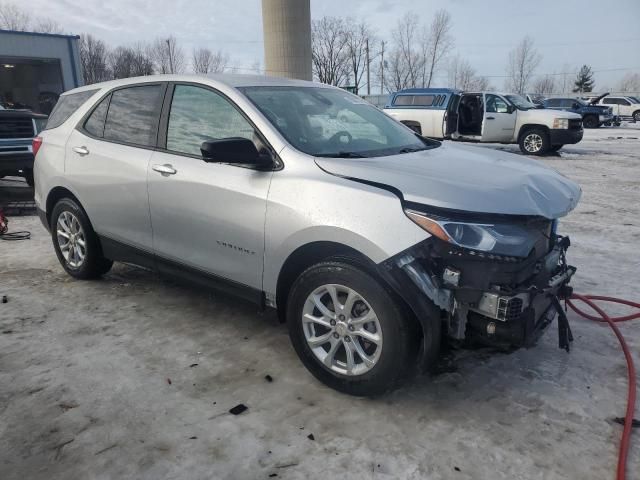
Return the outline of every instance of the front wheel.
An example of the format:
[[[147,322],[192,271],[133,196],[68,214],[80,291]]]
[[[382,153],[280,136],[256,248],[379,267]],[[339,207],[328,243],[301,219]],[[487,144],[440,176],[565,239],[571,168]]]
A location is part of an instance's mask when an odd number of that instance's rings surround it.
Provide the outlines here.
[[[633,113],[633,118],[635,122],[640,122],[640,110],[638,110]]]
[[[312,266],[302,273],[295,282],[290,292],[287,307],[287,320],[291,341],[298,355],[306,367],[317,379],[340,392],[360,396],[379,395],[396,387],[415,370],[419,341],[416,325],[403,306],[385,286],[363,268],[341,260],[330,260]]]
[[[103,257],[100,243],[84,210],[73,200],[69,198],[59,200],[53,209],[51,217],[51,233],[55,251],[60,263],[68,274],[78,279],[89,279],[96,278],[109,271],[113,263],[112,261]]]
[[[520,149],[524,154],[541,155],[549,150],[549,136],[547,132],[541,129],[529,129],[521,135],[519,143]]]
[[[598,128],[599,126],[599,121],[597,117],[592,115],[587,115],[583,120],[583,127],[586,128]]]

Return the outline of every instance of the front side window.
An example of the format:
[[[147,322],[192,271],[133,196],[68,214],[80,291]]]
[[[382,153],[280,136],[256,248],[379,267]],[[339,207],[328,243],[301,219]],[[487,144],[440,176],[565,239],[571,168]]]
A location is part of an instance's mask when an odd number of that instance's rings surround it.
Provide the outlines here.
[[[544,102],[547,107],[559,107],[560,105],[560,100],[558,99],[549,99]]]
[[[61,125],[83,104],[98,91],[95,89],[75,93],[62,95],[59,99],[50,115],[45,129],[52,129]]]
[[[418,137],[408,128],[397,122],[363,99],[339,89],[320,87],[261,86],[263,87],[241,87],[240,89],[286,139],[295,148],[305,153],[316,156],[344,157],[355,156],[361,157],[391,155],[438,146],[437,142],[431,143]]]
[[[490,94],[486,94],[486,112],[491,113],[508,113],[508,106],[505,100],[500,97],[496,95]]]
[[[113,92],[104,127],[104,139],[142,146],[155,146],[158,120],[163,88],[159,85],[144,85],[120,89]]]
[[[177,85],[174,92],[169,117],[167,132],[167,150],[180,153],[201,156],[200,148],[203,142],[209,140],[237,137],[242,137],[252,140],[254,133],[253,127],[228,100],[219,94],[205,88],[187,85]]]
[[[520,110],[527,110],[536,108],[535,104],[531,103],[527,99],[520,95],[514,94],[510,94],[505,97],[512,103]]]

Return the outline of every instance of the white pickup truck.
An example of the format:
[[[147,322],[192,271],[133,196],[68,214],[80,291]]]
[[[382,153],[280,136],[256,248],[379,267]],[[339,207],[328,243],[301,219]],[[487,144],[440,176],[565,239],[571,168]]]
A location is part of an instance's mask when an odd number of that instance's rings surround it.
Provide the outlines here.
[[[399,91],[391,95],[389,104],[385,106],[384,111],[425,137],[472,142],[518,144],[523,153],[536,155],[559,150],[563,145],[579,143],[583,136],[582,118],[578,114],[539,108],[519,95],[488,92],[473,93],[450,89],[417,88]]]

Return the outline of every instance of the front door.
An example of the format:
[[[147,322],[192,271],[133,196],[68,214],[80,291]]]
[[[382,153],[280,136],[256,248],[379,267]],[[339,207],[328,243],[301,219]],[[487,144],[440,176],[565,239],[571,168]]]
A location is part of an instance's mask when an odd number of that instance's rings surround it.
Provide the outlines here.
[[[273,173],[231,164],[204,162],[199,148],[204,140],[234,137],[246,137],[258,143],[258,132],[227,98],[207,87],[190,84],[176,84],[173,88],[167,119],[166,134],[166,148],[154,152],[149,165],[148,180],[151,219],[153,231],[153,246],[160,269],[165,265],[181,265],[211,277],[215,280],[232,280],[238,287],[247,286],[261,291],[264,247],[264,229],[267,193]]]
[[[482,142],[508,142],[512,140],[514,134],[517,112],[510,109],[508,104],[505,99],[498,95],[485,93],[484,103],[485,107],[482,130]]]
[[[461,96],[455,93],[450,96],[447,108],[444,115],[443,120],[443,138],[451,138],[452,134],[456,132],[458,128],[458,112],[459,104]]]
[[[73,131],[67,142],[65,160],[65,175],[73,186],[97,233],[108,239],[146,251],[151,251],[152,241],[147,190],[147,168],[156,141],[158,121],[166,84],[160,83],[131,86],[115,90],[106,97],[95,107],[82,125]]]

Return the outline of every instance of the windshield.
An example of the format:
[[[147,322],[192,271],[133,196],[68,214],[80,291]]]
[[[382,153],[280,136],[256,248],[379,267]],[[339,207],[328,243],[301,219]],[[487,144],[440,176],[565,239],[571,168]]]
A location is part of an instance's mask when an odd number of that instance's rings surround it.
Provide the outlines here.
[[[533,109],[537,108],[536,105],[530,102],[522,96],[514,94],[509,94],[504,96],[520,110],[526,110]]]
[[[436,147],[440,142],[423,140],[409,129],[394,120],[361,98],[339,89],[319,87],[262,86],[239,88],[270,121],[292,146],[305,153],[315,156],[338,157],[367,157],[399,154]]]
[[[639,97],[631,96],[626,98],[629,98],[632,102],[636,103],[640,103],[640,99],[637,98]]]

